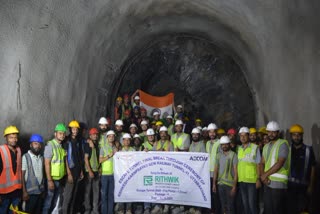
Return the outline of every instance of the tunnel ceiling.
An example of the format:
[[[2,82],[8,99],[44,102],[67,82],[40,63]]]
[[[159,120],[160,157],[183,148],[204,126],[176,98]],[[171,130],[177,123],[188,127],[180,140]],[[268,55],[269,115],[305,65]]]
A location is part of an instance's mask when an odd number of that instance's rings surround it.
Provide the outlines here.
[[[162,96],[171,92],[175,92],[175,100],[176,104],[183,104],[187,113],[190,118],[200,117],[207,123],[215,121],[222,128],[237,127],[244,125],[251,126],[255,125],[255,107],[251,92],[240,67],[228,53],[208,40],[195,35],[183,34],[173,34],[169,35],[163,35],[153,41],[125,62],[122,68],[122,74],[116,81],[119,85],[114,89],[116,94],[122,95],[127,92],[131,94],[137,89],[141,89],[151,94],[158,96]]]

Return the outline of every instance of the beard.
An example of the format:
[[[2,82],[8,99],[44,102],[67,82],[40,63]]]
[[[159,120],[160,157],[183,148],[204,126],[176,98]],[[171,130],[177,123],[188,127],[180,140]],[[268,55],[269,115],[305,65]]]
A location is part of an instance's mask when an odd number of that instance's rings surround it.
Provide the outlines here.
[[[107,128],[102,128],[104,129],[100,128],[100,130],[102,133],[106,133],[107,132]]]
[[[296,141],[292,140],[293,144],[298,145],[300,145],[302,142],[302,140]]]
[[[38,155],[40,154],[41,150],[40,149],[36,149],[32,147],[30,149],[33,154]]]

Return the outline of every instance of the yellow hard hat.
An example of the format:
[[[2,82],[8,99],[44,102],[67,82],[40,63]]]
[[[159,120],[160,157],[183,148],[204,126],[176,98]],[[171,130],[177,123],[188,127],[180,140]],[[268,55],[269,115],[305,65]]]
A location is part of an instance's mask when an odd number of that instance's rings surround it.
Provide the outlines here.
[[[19,131],[16,126],[8,126],[4,131],[4,136],[11,134],[18,134],[19,132]]]
[[[225,130],[221,128],[220,127],[217,131],[217,134],[225,134]]]
[[[292,133],[299,133],[303,134],[304,132],[303,127],[302,126],[298,124],[295,124],[291,126],[289,132]]]
[[[198,118],[194,121],[199,122],[200,122],[201,124],[202,120]]]
[[[71,128],[80,128],[80,125],[78,121],[74,120],[70,122],[68,126]]]
[[[256,133],[257,132],[256,128],[250,128],[249,131],[250,134]]]
[[[116,100],[118,101],[122,101],[122,97],[119,96],[119,98],[118,96]]]
[[[164,124],[160,121],[157,121],[155,125],[158,126],[162,126]]]
[[[260,127],[258,132],[265,134],[267,134],[267,131],[265,126],[261,127]]]

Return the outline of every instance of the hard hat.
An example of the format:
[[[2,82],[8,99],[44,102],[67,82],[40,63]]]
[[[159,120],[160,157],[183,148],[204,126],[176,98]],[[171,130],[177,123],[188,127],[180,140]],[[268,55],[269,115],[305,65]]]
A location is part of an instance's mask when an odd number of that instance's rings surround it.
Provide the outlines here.
[[[202,131],[202,127],[200,126],[195,127],[197,128],[201,131]]]
[[[217,131],[217,134],[225,134],[225,130],[221,128],[220,127]]]
[[[246,127],[241,127],[239,131],[239,134],[244,133],[245,133],[249,134],[250,130]]]
[[[162,126],[159,131],[159,132],[166,131],[164,132],[168,131],[167,127],[163,126]]]
[[[128,94],[124,94],[123,98],[124,97],[125,98],[129,98],[129,95]]]
[[[250,128],[249,131],[250,134],[256,133],[257,132],[256,128]]]
[[[140,111],[143,112],[147,112],[147,111],[144,107],[140,107]]]
[[[125,110],[124,114],[126,115],[130,115],[131,113],[132,112],[128,109],[126,110]]]
[[[130,134],[126,133],[125,133],[122,138],[124,139],[129,138],[127,139],[131,139],[131,138]]]
[[[137,124],[132,123],[134,124],[131,124],[129,128],[139,128],[135,125]]]
[[[162,126],[164,124],[160,121],[157,121],[156,124],[156,126]]]
[[[35,142],[43,143],[43,139],[41,135],[37,134],[33,134],[33,136],[32,134],[29,140],[30,143]]]
[[[230,128],[227,132],[227,134],[231,134],[235,135],[237,132],[234,128]]]
[[[230,143],[230,140],[228,136],[222,136],[220,139],[220,144],[226,144]]]
[[[106,118],[104,117],[102,117],[100,118],[98,123],[102,125],[108,125],[108,122]]]
[[[143,122],[142,120],[140,124],[143,125],[147,125],[149,123],[145,120],[143,120]]]
[[[4,131],[4,136],[8,135],[9,134],[18,134],[19,132],[19,131],[16,126],[8,126]]]
[[[193,128],[191,134],[200,134],[200,130],[197,128]]]
[[[139,96],[135,96],[134,99],[135,100],[140,100],[140,97]]]
[[[209,130],[207,131],[212,130],[217,130],[218,128],[216,124],[212,123],[209,124],[207,129]]]
[[[153,113],[153,116],[160,115],[160,113],[156,111]]]
[[[207,131],[207,127],[203,127],[202,130],[203,131]]]
[[[155,135],[155,134],[154,130],[150,128],[151,129],[148,129],[146,134],[147,136],[154,135]]]
[[[89,131],[89,135],[96,134],[100,133],[99,132],[97,128],[91,128]]]
[[[182,105],[178,105],[177,108],[181,108],[182,110],[183,106]]]
[[[80,125],[78,121],[74,120],[73,120],[69,123],[68,127],[73,128],[80,128]]]
[[[264,126],[262,127],[260,127],[258,132],[265,134],[267,134],[266,127]]]
[[[137,105],[132,109],[137,110],[135,109],[140,110],[140,106]]]
[[[152,121],[151,124],[154,125],[156,124],[156,121]]]
[[[170,115],[169,115],[165,118],[169,119],[173,119],[174,118]]]
[[[200,122],[201,124],[202,120],[198,118],[194,121],[196,122]]]
[[[298,124],[295,124],[291,126],[289,132],[292,133],[299,133],[303,134],[304,132],[303,127],[302,126]]]
[[[62,132],[66,132],[67,130],[66,126],[62,123],[58,123],[60,124],[57,124],[55,128],[55,132],[59,132],[58,131]]]
[[[141,137],[137,134],[135,134],[133,138],[139,138]]]
[[[269,131],[279,131],[280,129],[279,124],[278,123],[274,121],[270,121],[267,125],[267,126],[266,130]]]
[[[116,100],[118,101],[122,101],[122,97],[119,96],[119,98],[118,96]]]
[[[113,130],[109,130],[106,135],[108,136],[111,135],[115,135],[115,132]]]
[[[115,125],[119,126],[123,126],[124,125],[122,120],[117,120],[115,123]]]
[[[182,120],[178,120],[175,122],[175,126],[179,125],[183,125],[183,124]]]

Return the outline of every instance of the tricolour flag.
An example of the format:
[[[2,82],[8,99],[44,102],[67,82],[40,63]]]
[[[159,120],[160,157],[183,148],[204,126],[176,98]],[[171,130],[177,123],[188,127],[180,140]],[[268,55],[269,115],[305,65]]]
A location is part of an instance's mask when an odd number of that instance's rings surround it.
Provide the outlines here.
[[[140,90],[139,89],[140,101],[140,106],[145,108],[147,111],[148,116],[151,116],[152,118],[153,113],[156,111],[160,113],[160,118],[164,118],[169,115],[172,115],[174,98],[174,94],[173,93],[169,93],[168,95],[160,97],[154,96],[151,95]]]

